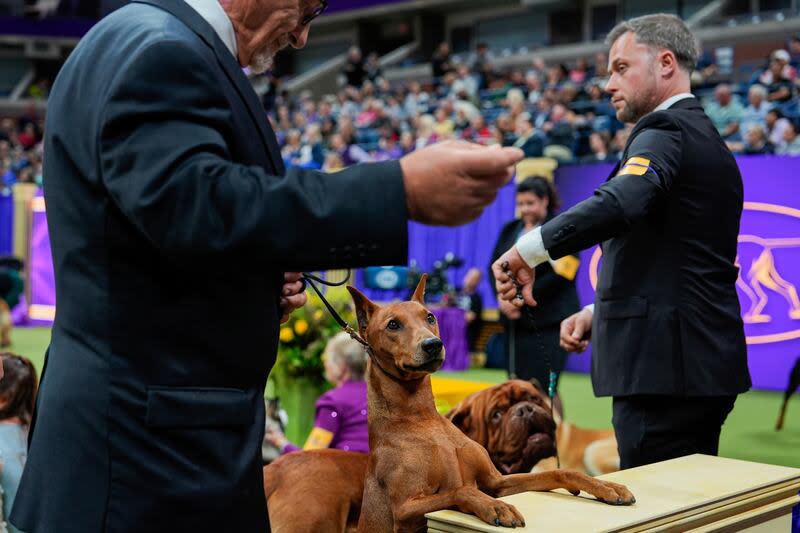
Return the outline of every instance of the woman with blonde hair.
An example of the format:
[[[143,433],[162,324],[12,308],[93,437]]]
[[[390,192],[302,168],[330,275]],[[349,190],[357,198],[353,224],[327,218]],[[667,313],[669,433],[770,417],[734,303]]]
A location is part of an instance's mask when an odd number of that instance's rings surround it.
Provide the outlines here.
[[[323,355],[326,379],[336,387],[323,395],[316,401],[316,416],[314,426],[302,449],[334,448],[349,451],[369,453],[367,417],[367,388],[364,379],[367,362],[367,355],[362,345],[353,339],[344,331],[329,339]],[[279,430],[271,429],[265,435],[265,439],[284,454],[301,449],[289,441]]]

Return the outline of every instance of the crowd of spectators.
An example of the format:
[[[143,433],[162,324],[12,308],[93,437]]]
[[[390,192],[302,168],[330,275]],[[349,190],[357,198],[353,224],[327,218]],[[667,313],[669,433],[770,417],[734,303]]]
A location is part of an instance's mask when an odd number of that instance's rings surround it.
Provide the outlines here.
[[[309,90],[291,98],[286,91],[274,90],[266,106],[287,165],[335,171],[357,163],[398,158],[421,147],[447,139],[462,139],[478,143],[520,147],[528,157],[552,157],[563,163],[615,162],[626,142],[631,128],[617,121],[604,86],[608,76],[606,55],[598,54],[591,59],[579,58],[571,64],[548,64],[536,58],[527,69],[499,69],[489,48],[482,43],[467,58],[453,55],[447,42],[440,45],[431,58],[433,77],[429,82],[390,83],[384,76],[377,54],[363,55],[357,47],[351,47],[340,75],[341,88],[337,93],[318,97]],[[694,91],[704,104],[707,113],[734,153],[800,155],[800,109],[799,100],[800,36],[791,36],[785,47],[773,51],[762,66],[754,71],[749,81],[734,84],[720,76],[712,53],[703,50],[693,79]],[[5,186],[23,180],[41,183],[43,120],[32,113],[19,119],[0,119],[0,178]]]
[[[359,48],[351,48],[340,77],[342,88],[336,93],[318,98],[309,90],[292,99],[285,93],[271,101],[273,107],[270,114],[287,164],[333,171],[359,162],[392,159],[437,141],[455,139],[522,148],[528,157],[552,156],[563,163],[614,162],[629,136],[630,127],[618,122],[604,87],[608,76],[606,55],[598,54],[590,60],[582,57],[570,64],[547,64],[538,58],[526,69],[496,69],[494,56],[483,43],[466,59],[453,55],[447,42],[440,45],[431,58],[433,78],[430,82],[389,83],[384,77],[375,53],[364,59]],[[743,154],[800,154],[800,109],[798,105],[800,54],[800,36],[793,36],[784,48],[773,51],[762,67],[755,70],[750,81],[733,84],[720,75],[712,53],[701,50],[699,66],[693,77],[694,91],[733,152]]]
[[[30,182],[42,185],[42,142],[44,121],[33,113],[29,113],[21,118],[6,118],[0,119],[0,192],[17,182]]]

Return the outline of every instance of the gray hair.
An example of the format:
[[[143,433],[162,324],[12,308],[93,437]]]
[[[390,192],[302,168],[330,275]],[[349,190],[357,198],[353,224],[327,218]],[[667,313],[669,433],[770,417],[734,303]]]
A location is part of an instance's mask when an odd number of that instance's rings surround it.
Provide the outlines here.
[[[610,46],[626,33],[630,32],[634,34],[637,42],[649,46],[654,49],[665,49],[671,51],[675,56],[681,68],[690,73],[696,68],[698,54],[695,44],[695,40],[690,30],[681,19],[676,16],[667,14],[654,14],[634,18],[620,23],[611,30],[605,42]]]
[[[328,342],[325,348],[325,355],[330,358],[335,362],[343,364],[349,370],[351,378],[358,381],[363,379],[366,368],[367,360],[367,355],[363,346],[346,332],[340,332],[333,336]]]
[[[767,91],[765,87],[756,83],[749,88],[748,93],[752,94],[756,94],[760,95],[762,99],[766,99],[767,95]]]
[[[757,123],[753,123],[747,128],[747,133],[752,133],[758,136],[763,139],[766,139],[766,133],[765,129],[762,125]]]

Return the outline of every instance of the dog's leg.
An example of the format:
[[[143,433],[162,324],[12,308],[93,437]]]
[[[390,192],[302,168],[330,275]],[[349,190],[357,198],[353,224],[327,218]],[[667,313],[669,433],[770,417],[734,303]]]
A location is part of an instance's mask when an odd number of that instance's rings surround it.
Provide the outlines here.
[[[403,525],[417,521],[427,513],[445,509],[450,509],[454,508],[465,513],[473,514],[485,522],[496,526],[515,527],[525,525],[524,518],[520,512],[513,506],[489,496],[474,486],[463,486],[451,491],[433,495],[410,498],[394,509],[394,514],[396,529],[403,530]]]
[[[798,358],[790,372],[789,382],[785,391],[783,401],[776,424],[776,430],[782,429],[784,421],[785,413],[789,400],[794,393],[800,386],[800,358]]]
[[[486,488],[498,497],[529,491],[550,491],[561,487],[576,495],[583,491],[594,496],[599,500],[612,505],[629,505],[636,502],[634,496],[625,486],[611,482],[598,480],[582,473],[564,470],[557,470],[532,474],[515,474],[504,476],[498,474],[490,478],[486,484]]]
[[[777,420],[775,429],[780,431],[783,427],[784,423],[784,419],[785,413],[790,395],[788,396],[784,396],[784,398],[779,412],[779,416]]]

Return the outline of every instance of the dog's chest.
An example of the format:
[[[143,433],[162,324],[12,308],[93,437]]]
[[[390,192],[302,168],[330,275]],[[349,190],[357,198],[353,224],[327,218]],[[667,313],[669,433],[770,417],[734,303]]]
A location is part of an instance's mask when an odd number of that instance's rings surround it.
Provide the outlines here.
[[[378,458],[376,472],[379,479],[387,479],[399,474],[406,487],[414,486],[414,491],[425,494],[434,494],[446,490],[451,490],[473,482],[473,479],[464,479],[463,474],[466,470],[461,468],[460,451],[465,444],[461,442],[456,442],[446,434],[433,436],[411,434],[402,440],[387,444],[385,448],[376,450],[374,457]]]

